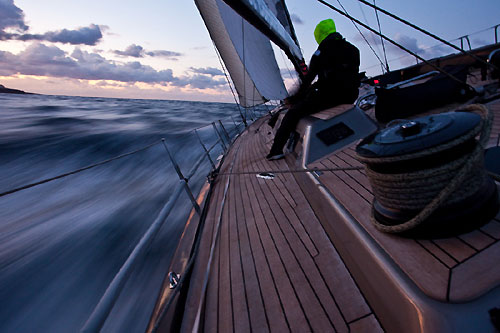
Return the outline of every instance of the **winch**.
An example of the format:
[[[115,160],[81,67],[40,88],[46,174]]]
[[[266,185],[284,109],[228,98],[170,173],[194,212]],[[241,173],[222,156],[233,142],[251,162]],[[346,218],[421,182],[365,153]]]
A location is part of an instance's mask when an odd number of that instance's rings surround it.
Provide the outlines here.
[[[457,234],[472,230],[489,221],[498,211],[498,196],[496,184],[487,174],[483,165],[483,151],[491,129],[492,115],[483,105],[470,105],[463,110],[426,116],[410,120],[400,120],[391,122],[386,128],[362,140],[356,147],[357,158],[365,164],[365,169],[374,193],[372,221],[378,229],[387,232],[430,237],[443,237]]]

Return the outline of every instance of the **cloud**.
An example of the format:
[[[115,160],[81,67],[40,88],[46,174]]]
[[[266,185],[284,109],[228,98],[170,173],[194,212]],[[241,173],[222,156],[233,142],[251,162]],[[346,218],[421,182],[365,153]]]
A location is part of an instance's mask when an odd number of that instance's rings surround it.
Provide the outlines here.
[[[101,27],[95,24],[91,24],[87,27],[83,27],[72,30],[66,29],[51,31],[41,34],[32,34],[28,32],[29,28],[24,21],[24,14],[22,10],[14,4],[13,0],[0,0],[0,40],[13,40],[30,41],[34,40],[41,41],[57,42],[75,45],[95,45],[101,40],[102,36]]]
[[[161,57],[168,58],[172,60],[178,60],[174,57],[182,56],[182,54],[177,52],[162,50],[146,51],[142,46],[134,44],[130,44],[124,51],[119,50],[115,50],[112,52],[120,56],[129,57],[142,58],[146,56],[155,57]]]
[[[88,27],[81,27],[75,30],[71,30],[65,29],[54,31],[50,31],[43,34],[24,34],[15,36],[11,39],[15,39],[25,41],[29,41],[33,40],[42,41],[56,42],[74,45],[95,45],[101,40],[103,35],[99,26],[91,23]]]
[[[304,24],[304,21],[296,14],[291,14],[290,17],[293,23],[300,25]]]
[[[182,56],[182,54],[177,52],[170,51],[164,50],[156,50],[152,51],[146,52],[146,55],[153,57],[158,57],[171,58],[171,60],[174,60],[174,57]]]
[[[189,86],[200,89],[215,88],[226,84],[225,79],[215,79],[210,76],[199,74],[190,76],[174,77],[172,69],[156,70],[150,66],[144,65],[137,61],[127,62],[118,62],[107,59],[96,53],[87,52],[77,47],[69,54],[55,46],[48,46],[39,42],[35,42],[18,54],[14,54],[4,51],[0,51],[0,75],[6,76],[18,74],[89,80],[105,80],[129,83],[140,82],[154,84],[171,85],[181,87]]]
[[[199,68],[190,67],[190,71],[194,72],[194,73],[210,75],[211,76],[224,75],[224,73],[220,70],[216,68],[213,67]]]
[[[135,44],[133,44],[129,46],[123,51],[117,50],[112,51],[116,54],[122,56],[128,56],[133,57],[140,58],[144,56],[144,51],[143,47]]]
[[[208,89],[206,88],[214,89],[220,86],[227,84],[226,80],[223,78],[219,79],[215,79],[209,76],[197,74],[193,76],[185,76],[180,78],[172,83],[175,86],[180,86],[180,87],[189,85],[194,88],[201,89]]]
[[[5,40],[10,39],[13,34],[6,31],[8,29],[13,30],[19,33],[26,31],[29,27],[25,24],[24,19],[24,14],[22,10],[13,3],[13,0],[0,0],[0,40]]]

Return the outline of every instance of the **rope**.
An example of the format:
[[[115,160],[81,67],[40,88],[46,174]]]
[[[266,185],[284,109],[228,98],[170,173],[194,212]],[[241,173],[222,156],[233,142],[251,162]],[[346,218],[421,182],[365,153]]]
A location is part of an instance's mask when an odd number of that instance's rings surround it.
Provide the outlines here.
[[[367,158],[357,155],[357,159],[364,163],[366,172],[372,186],[375,197],[384,207],[399,209],[422,210],[417,215],[408,221],[398,225],[385,225],[376,220],[373,208],[371,217],[372,223],[381,231],[392,233],[399,233],[415,228],[423,222],[440,207],[444,205],[458,202],[474,194],[481,186],[486,176],[486,172],[483,166],[483,151],[488,141],[493,121],[493,115],[484,105],[475,104],[464,107],[463,111],[476,112],[482,116],[481,122],[467,134],[448,143],[416,153],[393,157],[373,158]],[[385,163],[405,161],[416,158],[433,155],[472,139],[480,133],[480,137],[471,153],[442,166],[403,174],[381,174],[373,170],[370,166]]]
[[[142,151],[148,149],[153,146],[163,141],[163,139],[155,142],[149,145],[131,152],[127,153],[105,160],[85,167],[66,173],[50,178],[49,178],[33,183],[7,191],[0,193],[0,197],[17,192],[23,190],[39,185],[58,179],[62,178],[96,167],[110,162]]]

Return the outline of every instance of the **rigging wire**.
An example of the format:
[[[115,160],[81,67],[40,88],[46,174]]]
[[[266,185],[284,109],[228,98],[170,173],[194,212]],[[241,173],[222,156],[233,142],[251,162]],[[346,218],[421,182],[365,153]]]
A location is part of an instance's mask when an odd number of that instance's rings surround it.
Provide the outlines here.
[[[368,25],[370,25],[362,6],[358,1],[358,5],[364,19],[364,22]],[[382,53],[380,49],[378,44],[376,42],[375,38],[377,38],[373,35],[370,35],[372,42],[374,42],[375,48],[376,48],[378,53],[380,54]],[[381,68],[381,72],[384,73],[384,68],[383,64],[379,64],[369,67],[371,68],[376,66],[380,66]]]
[[[231,82],[228,75],[220,54],[216,46],[214,41],[212,40],[213,45],[220,63],[222,69],[232,94],[235,102],[238,108],[240,115],[241,118],[246,128],[248,125],[246,119],[243,114],[241,110],[241,108],[236,97],[236,95],[231,84]]]
[[[332,5],[323,0],[317,0],[317,1],[333,10],[359,24],[371,32],[381,36],[386,40],[398,47],[404,51],[410,54],[446,76],[460,84],[463,85],[472,91],[475,89],[469,85],[441,68],[435,65],[421,57],[412,51],[384,35],[376,31],[348,14],[343,12]]]
[[[468,36],[471,36],[479,34],[493,29],[496,26],[491,26],[493,27],[486,28],[469,34]],[[390,62],[393,62],[402,59],[407,58],[413,56],[411,55],[403,55],[395,58],[391,58]],[[425,47],[420,50],[425,51],[442,46],[441,44],[437,44],[436,45]],[[364,67],[363,70],[366,70],[379,66],[379,64],[375,64],[367,67]],[[461,38],[456,38],[448,41],[449,42],[459,41],[460,39]]]
[[[419,27],[414,24],[395,15],[377,6],[370,3],[365,0],[357,0],[362,3],[375,9],[409,26],[416,30],[425,34],[439,41],[444,44],[453,48],[461,52],[466,55],[468,55],[478,61],[484,64],[488,64],[486,61],[478,57],[470,52],[464,50],[429,32]],[[489,64],[495,68],[496,68],[493,64]]]
[[[389,66],[388,62],[387,57],[384,40],[382,39],[384,38],[380,37],[382,45],[383,51],[386,67],[387,72],[389,72]],[[380,35],[382,33],[381,28],[378,12],[378,11],[376,8],[375,11],[378,27]],[[375,6],[375,1],[377,0],[373,0]]]
[[[369,47],[373,53],[379,61],[382,66],[384,65],[383,62],[373,48],[367,39],[358,27],[355,22],[351,19],[351,21],[357,30]],[[337,0],[340,6],[341,6],[345,13],[348,18],[350,18],[350,16],[347,12],[347,11],[343,6],[340,1],[341,0]]]

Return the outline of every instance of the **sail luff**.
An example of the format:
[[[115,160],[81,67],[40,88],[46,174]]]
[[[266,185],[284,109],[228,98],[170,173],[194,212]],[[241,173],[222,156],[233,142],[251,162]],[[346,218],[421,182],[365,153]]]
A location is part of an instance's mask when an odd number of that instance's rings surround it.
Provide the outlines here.
[[[288,32],[280,21],[265,2],[265,0],[223,0],[249,22],[272,40],[275,44],[281,48],[292,62],[296,70],[301,77],[304,73],[302,67],[304,64],[303,56],[292,27]],[[285,14],[289,17],[286,7],[283,7]],[[279,3],[281,6],[285,6],[281,0]],[[288,17],[287,21],[291,23]]]
[[[287,95],[269,39],[247,22],[232,9],[221,0],[194,0],[212,39],[224,62],[234,84],[240,104],[245,108],[264,103],[268,100],[284,99]]]

